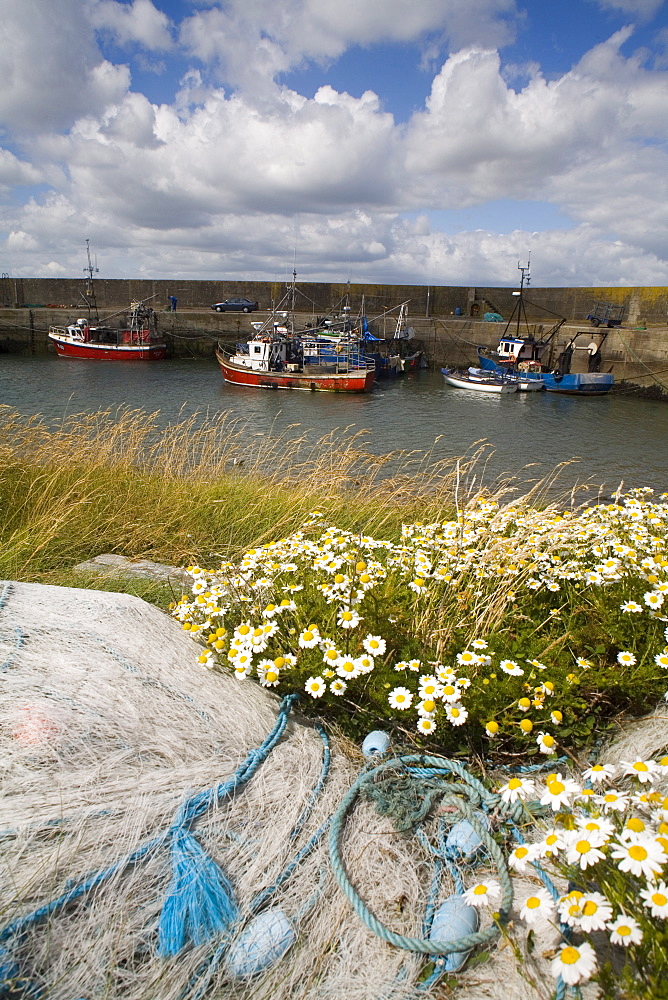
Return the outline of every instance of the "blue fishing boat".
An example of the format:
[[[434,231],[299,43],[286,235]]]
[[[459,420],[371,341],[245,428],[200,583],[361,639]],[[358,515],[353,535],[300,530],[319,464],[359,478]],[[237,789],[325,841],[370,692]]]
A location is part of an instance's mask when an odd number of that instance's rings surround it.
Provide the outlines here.
[[[505,374],[520,378],[524,383],[539,382],[546,391],[574,395],[602,395],[608,393],[614,383],[614,376],[610,373],[601,372],[601,347],[607,333],[600,334],[578,331],[555,357],[556,336],[566,320],[560,317],[548,332],[537,337],[530,331],[526,316],[524,287],[530,283],[529,266],[518,265],[522,276],[519,292],[513,293],[517,298],[512,314],[494,351],[481,347],[477,348],[480,368],[491,373]],[[514,322],[514,331],[509,330]]]

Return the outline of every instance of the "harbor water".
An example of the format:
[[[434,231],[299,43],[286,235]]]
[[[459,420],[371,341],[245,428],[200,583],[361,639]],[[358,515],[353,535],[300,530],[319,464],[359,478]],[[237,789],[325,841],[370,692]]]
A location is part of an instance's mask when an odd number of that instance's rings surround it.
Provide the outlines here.
[[[171,361],[142,364],[79,361],[51,356],[4,355],[0,359],[0,402],[26,415],[40,414],[51,424],[78,413],[126,407],[159,413],[158,421],[164,425],[199,411],[210,419],[225,411],[246,424],[249,434],[306,435],[315,440],[331,432],[342,442],[363,431],[363,448],[377,455],[392,452],[429,452],[431,460],[469,456],[481,442],[486,442],[487,459],[477,467],[478,482],[490,487],[513,476],[519,489],[528,481],[536,481],[564,462],[553,489],[560,492],[588,482],[596,494],[607,497],[623,482],[625,488],[648,486],[660,493],[668,490],[668,405],[663,402],[617,395],[583,398],[541,392],[494,395],[447,387],[440,372],[425,371],[391,381],[380,381],[369,395],[275,391],[227,386],[214,360]]]

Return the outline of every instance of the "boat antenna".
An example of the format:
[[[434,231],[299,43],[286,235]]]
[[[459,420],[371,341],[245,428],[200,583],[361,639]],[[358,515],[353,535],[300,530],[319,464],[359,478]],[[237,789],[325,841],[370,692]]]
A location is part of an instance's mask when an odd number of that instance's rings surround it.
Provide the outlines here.
[[[89,313],[89,319],[93,316],[96,321],[99,320],[93,277],[94,274],[99,273],[98,267],[92,263],[90,248],[90,239],[86,237],[87,266],[83,269],[87,277],[85,292],[85,299],[88,305]]]
[[[517,306],[516,335],[519,340],[520,335],[520,325],[523,314],[526,324],[526,312],[523,300],[523,292],[525,285],[528,287],[530,284],[530,255],[526,265],[522,265],[519,261],[517,266],[521,273],[521,279],[519,295]]]

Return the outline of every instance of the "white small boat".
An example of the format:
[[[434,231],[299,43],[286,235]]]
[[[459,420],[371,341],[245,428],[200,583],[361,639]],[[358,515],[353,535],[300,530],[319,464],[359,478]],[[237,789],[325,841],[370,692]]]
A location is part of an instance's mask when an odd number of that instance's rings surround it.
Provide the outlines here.
[[[488,377],[474,376],[468,373],[452,372],[448,369],[441,369],[445,382],[453,387],[498,394],[517,392],[518,384],[515,380],[511,380],[504,377]]]
[[[528,375],[521,372],[504,372],[499,375],[505,381],[512,381],[517,383],[517,387],[519,391],[538,391],[545,388],[543,379],[541,375],[534,374]],[[469,367],[468,372],[470,377],[475,380],[488,379],[494,373],[489,370],[473,367]]]

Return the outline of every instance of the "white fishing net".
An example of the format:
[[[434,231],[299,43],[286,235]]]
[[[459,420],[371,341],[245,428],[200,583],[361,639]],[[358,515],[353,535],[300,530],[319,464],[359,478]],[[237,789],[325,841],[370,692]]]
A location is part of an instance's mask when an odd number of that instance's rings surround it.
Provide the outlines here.
[[[194,667],[194,643],[163,613],[133,596],[15,582],[0,588],[0,737],[3,759],[0,825],[2,928],[38,910],[91,874],[107,868],[166,831],[184,798],[228,779],[275,726],[279,699],[250,683]],[[32,919],[3,941],[0,966],[12,973],[16,998],[38,988],[48,1000],[183,1000],[199,996],[265,1000],[404,1000],[413,994],[424,960],[387,943],[360,920],[332,877],[325,835],[270,900],[296,927],[297,941],[282,959],[252,979],[232,978],[223,959],[214,970],[205,963],[219,942],[186,947],[171,959],[157,956],[157,925],[172,875],[167,841],[130,865],[122,865],[96,887],[41,919]],[[242,915],[336,808],[365,763],[345,741],[334,741],[330,774],[299,836],[289,835],[308,803],[321,773],[324,746],[316,729],[293,712],[282,738],[243,788],[206,812],[192,827],[198,841],[229,877]],[[346,827],[343,849],[349,875],[375,916],[398,934],[419,937],[431,872],[426,853],[415,838],[402,836],[368,804],[359,800]],[[540,951],[554,944],[557,935],[549,931],[526,961],[531,977],[519,975],[512,949],[491,945],[491,962],[461,974],[458,996],[522,999],[549,995],[554,986]]]

